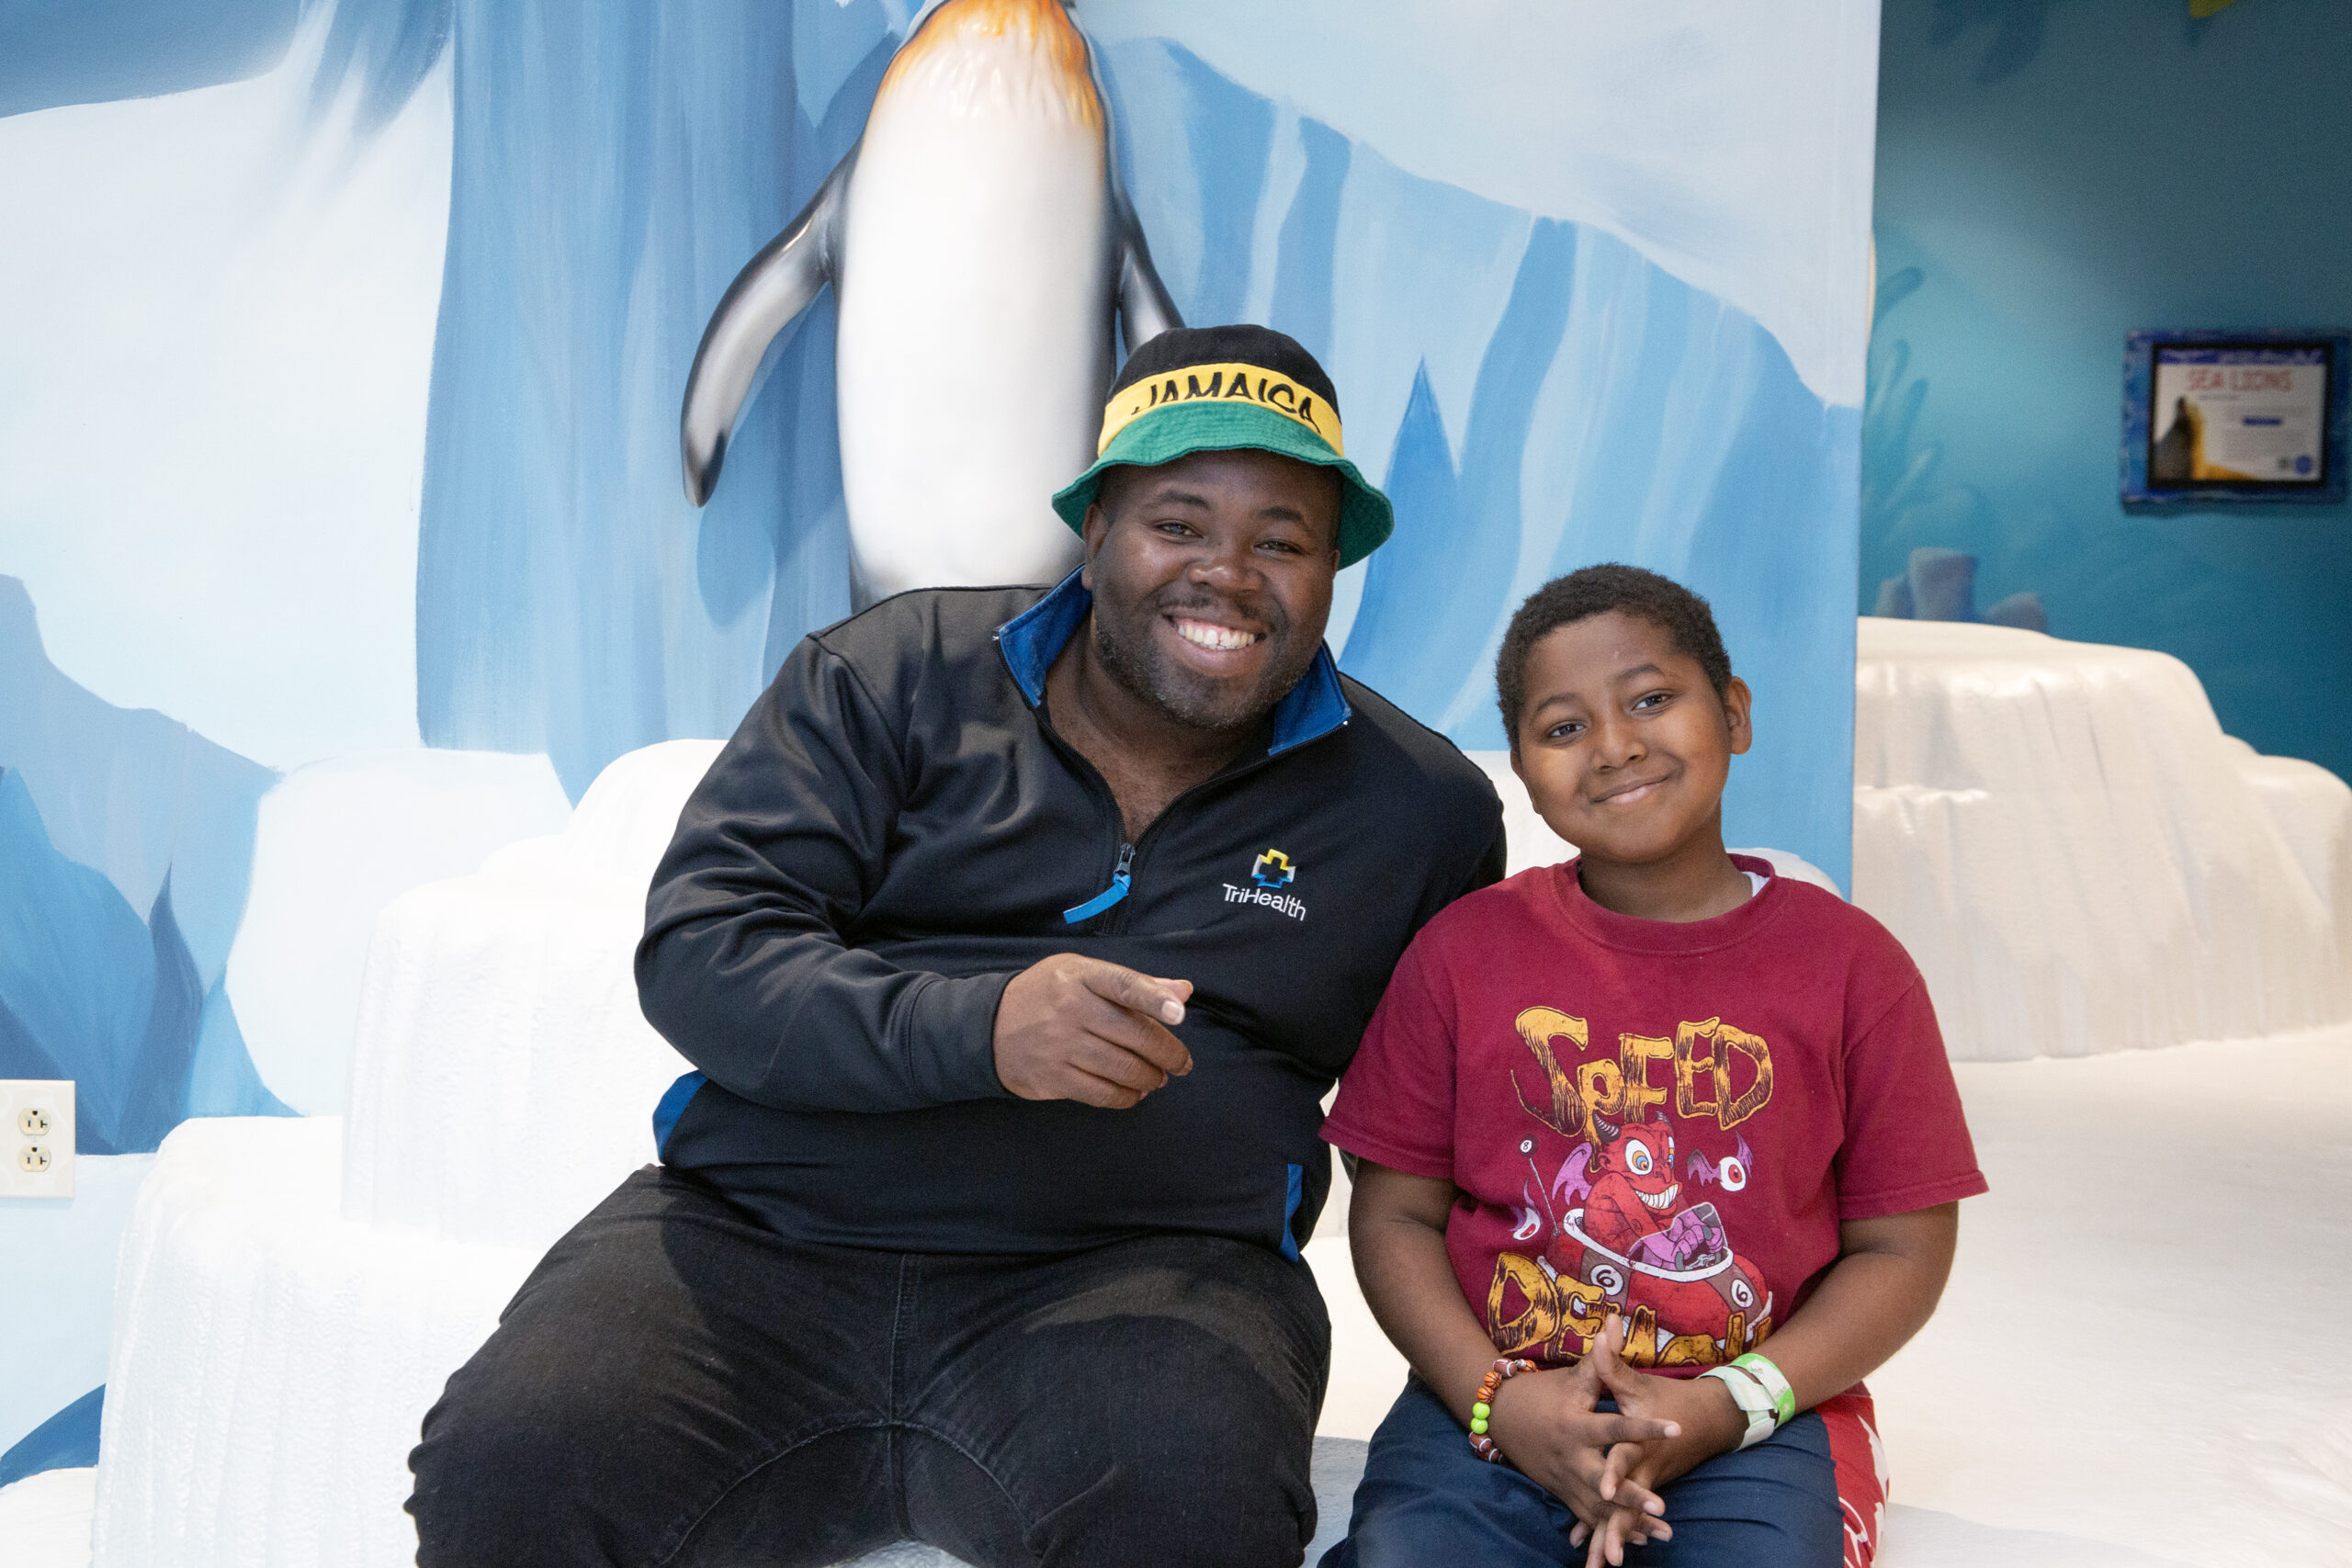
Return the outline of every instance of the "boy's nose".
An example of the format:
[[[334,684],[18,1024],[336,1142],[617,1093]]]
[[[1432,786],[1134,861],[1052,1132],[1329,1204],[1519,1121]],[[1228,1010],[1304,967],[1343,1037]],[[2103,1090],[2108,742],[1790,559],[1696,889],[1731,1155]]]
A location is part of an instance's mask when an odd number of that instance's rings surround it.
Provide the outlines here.
[[[1645,755],[1645,747],[1636,728],[1622,720],[1612,721],[1605,720],[1596,726],[1596,750],[1604,766],[1614,768],[1623,767],[1640,760]]]

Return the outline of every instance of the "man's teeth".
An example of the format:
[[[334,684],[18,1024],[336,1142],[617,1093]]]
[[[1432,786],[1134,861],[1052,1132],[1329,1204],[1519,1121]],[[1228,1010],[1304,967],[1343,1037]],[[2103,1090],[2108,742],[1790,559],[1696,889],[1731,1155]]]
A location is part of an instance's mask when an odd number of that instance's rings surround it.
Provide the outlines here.
[[[1250,646],[1261,638],[1261,634],[1192,620],[1177,620],[1175,624],[1178,634],[1189,642],[1214,650],[1233,650]]]

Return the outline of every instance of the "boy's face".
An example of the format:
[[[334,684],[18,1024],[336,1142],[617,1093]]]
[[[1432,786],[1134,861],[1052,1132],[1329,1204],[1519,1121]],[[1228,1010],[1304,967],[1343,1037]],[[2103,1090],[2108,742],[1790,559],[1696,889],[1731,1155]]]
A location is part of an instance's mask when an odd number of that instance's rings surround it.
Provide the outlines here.
[[[1720,801],[1732,756],[1749,749],[1749,691],[1736,677],[1719,698],[1697,660],[1674,649],[1669,635],[1646,618],[1611,612],[1552,630],[1530,649],[1525,673],[1525,699],[1512,749],[1513,765],[1547,825],[1589,857],[1604,862],[1644,863],[1664,860],[1704,839],[1720,848]]]

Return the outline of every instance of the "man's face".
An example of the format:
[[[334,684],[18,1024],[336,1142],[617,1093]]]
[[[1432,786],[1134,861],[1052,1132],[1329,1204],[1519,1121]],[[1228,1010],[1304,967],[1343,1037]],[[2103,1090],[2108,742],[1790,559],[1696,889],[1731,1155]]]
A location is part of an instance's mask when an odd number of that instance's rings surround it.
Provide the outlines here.
[[[1643,864],[1666,858],[1716,822],[1731,756],[1747,750],[1750,740],[1748,689],[1736,677],[1720,698],[1697,660],[1677,650],[1668,632],[1645,618],[1613,611],[1554,629],[1527,652],[1524,706],[1514,739],[1511,760],[1539,814],[1555,832],[1597,861]]]
[[[1178,723],[1195,729],[1228,731],[1263,719],[1306,670],[1321,643],[1338,567],[1337,536],[1340,480],[1332,471],[1264,451],[1242,449],[1195,453],[1159,467],[1111,468],[1087,517],[1085,583],[1095,596],[1091,624],[1100,661],[1120,684]]]

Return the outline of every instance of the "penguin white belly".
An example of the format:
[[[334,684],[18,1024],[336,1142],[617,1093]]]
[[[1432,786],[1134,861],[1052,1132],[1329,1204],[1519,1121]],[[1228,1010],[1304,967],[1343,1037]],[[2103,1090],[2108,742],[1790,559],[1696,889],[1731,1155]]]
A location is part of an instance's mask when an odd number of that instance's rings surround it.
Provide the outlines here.
[[[1079,542],[1050,509],[1050,495],[1090,466],[1110,369],[1113,235],[1102,117],[1091,78],[1013,28],[902,58],[878,94],[846,193],[838,288],[837,400],[845,503],[861,585],[870,599],[921,586],[1051,581],[1077,561]]]

